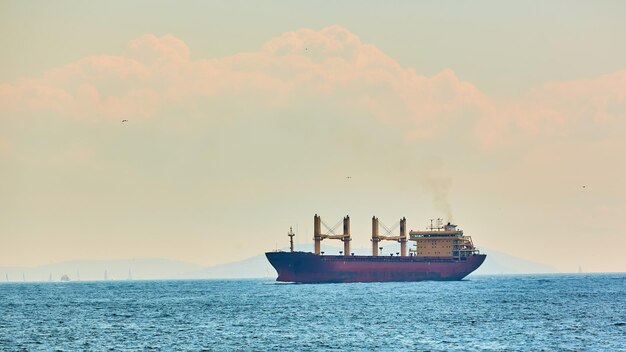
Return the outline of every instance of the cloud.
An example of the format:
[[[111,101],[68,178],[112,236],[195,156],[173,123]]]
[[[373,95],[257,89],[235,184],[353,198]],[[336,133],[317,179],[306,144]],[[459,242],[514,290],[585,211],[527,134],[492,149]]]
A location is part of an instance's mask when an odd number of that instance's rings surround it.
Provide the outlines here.
[[[479,144],[486,148],[515,143],[518,138],[555,136],[585,129],[586,124],[620,124],[626,114],[626,70],[584,80],[548,84],[530,91],[526,95],[507,101],[499,101],[487,96],[470,83],[461,79],[449,68],[429,77],[417,74],[413,68],[404,67],[372,44],[363,43],[355,34],[340,26],[335,25],[319,30],[305,29],[284,33],[264,43],[259,50],[215,59],[192,59],[189,47],[180,39],[170,35],[161,36],[145,35],[130,41],[125,56],[89,56],[62,67],[51,69],[39,78],[22,79],[10,84],[0,84],[0,110],[4,113],[47,112],[79,119],[149,118],[173,109],[190,111],[209,103],[226,104],[230,102],[263,108],[289,107],[313,101],[320,105],[347,109],[356,115],[370,114],[403,130],[407,138],[426,138],[455,132],[460,135],[472,135]]]
[[[599,130],[624,130],[626,126],[626,68],[619,71],[591,78],[564,82],[553,82],[531,90],[514,101],[494,103],[492,110],[487,112],[477,126],[477,132],[483,145],[490,146],[510,143],[521,137],[532,137],[559,138],[566,136],[579,138]],[[602,137],[608,133],[601,133]]]
[[[190,51],[186,44],[181,40],[171,35],[167,35],[160,37],[149,34],[131,41],[128,45],[130,56],[134,59],[150,67],[180,67],[186,65],[190,62]]]
[[[40,78],[19,80],[13,84],[0,85],[0,109],[6,112],[45,111],[76,118],[122,118],[132,116],[152,117],[171,107],[185,108],[199,104],[208,98],[239,97],[250,99],[249,103],[271,106],[288,106],[304,101],[317,101],[321,104],[332,104],[353,109],[361,113],[371,113],[385,121],[405,124],[413,135],[429,135],[435,130],[437,116],[454,114],[470,106],[479,106],[485,100],[481,93],[469,83],[461,80],[449,69],[431,77],[419,76],[413,69],[403,67],[373,45],[362,43],[356,35],[339,26],[332,26],[318,31],[306,29],[285,33],[268,41],[257,51],[238,54],[214,60],[205,59],[191,60],[189,48],[183,41],[170,35],[162,36],[146,35],[129,42],[126,56],[91,56],[59,68],[51,69]]]

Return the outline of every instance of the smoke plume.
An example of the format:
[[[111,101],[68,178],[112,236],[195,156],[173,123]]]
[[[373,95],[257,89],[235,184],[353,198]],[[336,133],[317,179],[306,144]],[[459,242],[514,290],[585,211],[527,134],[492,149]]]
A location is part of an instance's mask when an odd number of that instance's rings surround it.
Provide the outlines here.
[[[445,217],[445,221],[453,221],[452,209],[448,199],[448,195],[451,188],[452,182],[451,178],[445,175],[443,171],[442,164],[440,161],[432,161],[426,164],[430,167],[425,168],[422,177],[422,183],[426,191],[429,192],[432,197],[433,206],[438,213]]]

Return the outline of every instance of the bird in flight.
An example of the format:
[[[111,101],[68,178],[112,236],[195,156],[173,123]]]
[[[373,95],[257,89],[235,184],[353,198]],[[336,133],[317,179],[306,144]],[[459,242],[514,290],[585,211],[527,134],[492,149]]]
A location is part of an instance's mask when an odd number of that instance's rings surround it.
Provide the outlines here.
[[[346,176],[346,179],[350,179],[353,177],[351,176]]]
[[[127,122],[129,121],[125,119],[123,120],[121,121],[123,122]]]

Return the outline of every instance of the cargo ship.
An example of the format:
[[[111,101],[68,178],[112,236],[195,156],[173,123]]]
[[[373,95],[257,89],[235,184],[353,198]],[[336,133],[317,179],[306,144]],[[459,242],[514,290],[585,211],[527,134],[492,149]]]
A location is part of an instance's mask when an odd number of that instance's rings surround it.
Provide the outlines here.
[[[327,228],[329,233],[321,233],[321,218],[316,214],[314,218],[314,253],[294,251],[293,239],[295,235],[291,229],[288,234],[290,238],[290,251],[275,251],[265,253],[268,260],[278,273],[277,281],[284,282],[309,283],[378,282],[401,281],[420,281],[427,280],[444,281],[461,280],[480,266],[486,258],[474,245],[470,236],[464,235],[463,231],[450,222],[444,224],[442,219],[431,220],[431,226],[424,231],[411,231],[406,235],[406,218],[402,218],[399,223],[399,235],[392,235],[390,230],[383,226],[387,232],[384,236],[379,233],[379,218],[372,217],[372,255],[356,255],[350,251],[350,216],[343,217],[343,233],[335,234],[333,229]],[[326,255],[321,250],[321,242],[324,238],[342,240],[344,249],[337,255]],[[379,242],[388,240],[400,242],[400,252],[383,255]],[[415,242],[414,247],[407,250],[407,241]]]

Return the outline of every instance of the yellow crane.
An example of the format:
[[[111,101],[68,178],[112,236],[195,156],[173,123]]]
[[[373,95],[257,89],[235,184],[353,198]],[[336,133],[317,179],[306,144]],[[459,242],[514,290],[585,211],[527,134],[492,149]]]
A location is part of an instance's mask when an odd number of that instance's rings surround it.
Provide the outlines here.
[[[403,257],[407,255],[406,246],[407,241],[406,228],[406,218],[400,219],[400,235],[394,236],[389,234],[391,231],[388,230],[388,235],[379,235],[379,221],[377,217],[373,216],[372,219],[372,256],[379,256],[379,245],[380,241],[388,240],[392,241],[396,241],[400,243],[401,247],[399,255]]]
[[[343,256],[350,256],[350,243],[351,239],[350,234],[350,220],[349,215],[343,218],[343,234],[335,234],[333,233],[334,229],[328,229],[332,234],[321,234],[321,217],[316,214],[314,217],[314,244],[315,254],[320,255],[321,253],[321,241],[324,239],[338,239],[342,241],[344,245]]]

